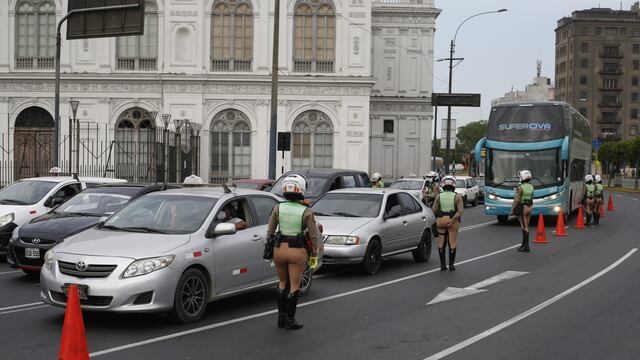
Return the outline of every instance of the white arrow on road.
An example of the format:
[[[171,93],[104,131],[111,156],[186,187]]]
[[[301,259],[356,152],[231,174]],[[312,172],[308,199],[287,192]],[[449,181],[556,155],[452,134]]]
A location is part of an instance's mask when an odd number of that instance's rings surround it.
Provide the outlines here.
[[[435,304],[441,302],[488,291],[481,288],[483,288],[495,284],[502,281],[515,278],[526,274],[529,272],[509,271],[504,272],[464,288],[447,287],[444,291],[439,294],[432,300],[425,305]]]

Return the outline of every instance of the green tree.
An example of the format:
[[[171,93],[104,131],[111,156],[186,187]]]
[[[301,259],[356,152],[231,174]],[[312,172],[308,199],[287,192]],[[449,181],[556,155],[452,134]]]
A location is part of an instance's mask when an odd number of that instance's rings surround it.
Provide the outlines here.
[[[607,166],[607,172],[609,176],[608,186],[611,186],[611,182],[616,171],[620,168],[622,157],[621,148],[618,142],[604,142],[600,147],[598,153],[598,157],[601,161],[606,162]]]
[[[461,157],[463,157],[475,148],[476,143],[482,138],[486,136],[487,132],[487,120],[480,120],[478,121],[472,122],[466,125],[459,127],[457,131],[456,152],[461,154]]]
[[[638,189],[639,177],[638,171],[640,166],[640,137],[638,137],[633,140],[628,140],[627,155],[627,161],[632,164],[635,169],[635,178],[634,187],[636,190]]]

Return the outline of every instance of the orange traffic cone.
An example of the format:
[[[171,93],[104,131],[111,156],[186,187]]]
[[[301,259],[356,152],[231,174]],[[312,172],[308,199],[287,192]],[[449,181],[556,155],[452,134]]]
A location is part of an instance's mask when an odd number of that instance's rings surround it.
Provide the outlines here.
[[[604,207],[602,203],[599,208],[599,216],[602,217],[600,218],[605,217]]]
[[[568,235],[565,228],[564,217],[562,210],[558,215],[557,221],[556,228],[553,235],[556,236],[566,236]]]
[[[611,194],[609,195],[608,206],[607,211],[615,211],[613,204],[612,196]]]
[[[543,243],[541,244],[547,243],[545,229],[544,222],[544,218],[542,214],[539,215],[537,230],[535,239],[532,243]]]
[[[577,218],[577,222],[575,226],[576,229],[585,229],[584,220],[583,207],[581,206],[580,205]]]
[[[68,294],[67,305],[65,313],[60,350],[58,356],[58,360],[89,360],[89,355],[79,298],[77,285],[70,285]]]

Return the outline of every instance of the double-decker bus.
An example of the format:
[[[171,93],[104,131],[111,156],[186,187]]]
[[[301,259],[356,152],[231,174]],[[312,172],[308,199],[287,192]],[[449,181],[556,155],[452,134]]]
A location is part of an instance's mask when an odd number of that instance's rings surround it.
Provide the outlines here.
[[[562,210],[565,215],[578,208],[584,184],[584,178],[591,166],[591,132],[588,120],[566,102],[534,102],[532,103],[508,103],[493,107],[488,121],[487,136],[477,143],[474,152],[476,162],[484,161],[485,187],[485,212],[489,215],[496,215],[499,223],[505,223],[510,215],[512,202],[515,195],[515,189],[519,183],[518,172],[523,169],[529,169],[532,174],[531,183],[534,187],[533,214],[556,215]],[[486,155],[483,160],[480,155],[483,149]]]

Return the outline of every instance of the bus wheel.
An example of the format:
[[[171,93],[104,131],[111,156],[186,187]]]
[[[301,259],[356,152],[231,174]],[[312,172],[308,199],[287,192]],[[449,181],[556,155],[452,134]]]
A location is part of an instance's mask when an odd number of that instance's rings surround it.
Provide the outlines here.
[[[507,224],[508,220],[508,216],[506,215],[497,215],[497,219],[499,224]]]

